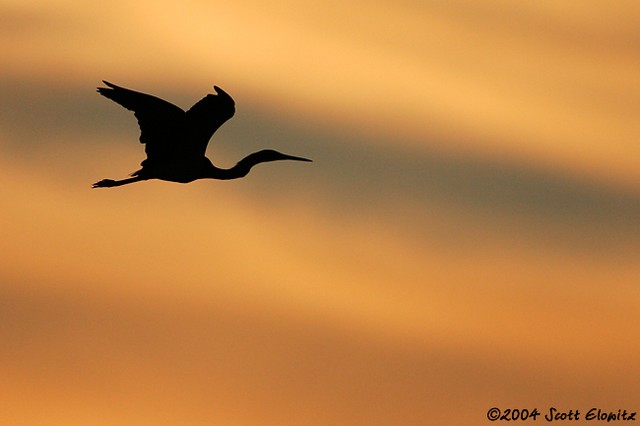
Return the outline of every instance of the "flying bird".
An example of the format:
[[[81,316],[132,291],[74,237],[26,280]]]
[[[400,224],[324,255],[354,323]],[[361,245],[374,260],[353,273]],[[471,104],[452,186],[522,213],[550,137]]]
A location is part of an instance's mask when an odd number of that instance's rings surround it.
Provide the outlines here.
[[[282,160],[313,161],[308,159],[281,153],[273,150],[263,150],[250,154],[229,169],[218,168],[205,156],[206,148],[211,137],[219,127],[235,114],[235,102],[226,92],[217,86],[213,86],[216,94],[209,94],[195,104],[186,112],[177,106],[157,97],[120,87],[107,81],[103,81],[106,86],[97,88],[98,93],[114,101],[129,110],[133,111],[141,130],[140,142],[145,145],[146,158],[141,164],[142,168],[131,174],[129,178],[120,180],[104,179],[93,184],[93,188],[115,187],[144,180],[155,179],[183,183],[206,178],[225,180],[244,177],[258,163]]]

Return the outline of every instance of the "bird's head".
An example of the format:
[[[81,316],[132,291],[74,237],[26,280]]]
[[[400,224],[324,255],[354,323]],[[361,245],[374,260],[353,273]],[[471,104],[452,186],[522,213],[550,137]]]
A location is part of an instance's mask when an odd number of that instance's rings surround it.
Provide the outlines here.
[[[283,160],[292,160],[310,162],[313,160],[305,158],[284,154],[274,150],[268,149],[266,150],[262,150],[251,154],[238,162],[230,171],[233,177],[242,177],[247,175],[252,167],[260,163]]]
[[[312,160],[306,158],[294,156],[278,152],[278,151],[269,149],[260,151],[255,154],[258,158],[260,162],[266,162],[284,160],[293,160],[300,161],[311,162]]]

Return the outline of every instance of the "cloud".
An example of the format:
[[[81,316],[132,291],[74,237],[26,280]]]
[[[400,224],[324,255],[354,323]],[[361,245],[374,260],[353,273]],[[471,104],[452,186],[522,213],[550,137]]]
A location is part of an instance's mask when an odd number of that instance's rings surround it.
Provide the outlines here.
[[[332,129],[322,128],[312,122],[291,124],[291,117],[274,114],[259,104],[240,103],[240,112],[213,138],[208,153],[218,164],[227,168],[249,152],[269,147],[314,158],[315,163],[304,169],[305,179],[294,187],[297,192],[314,193],[315,202],[333,211],[347,211],[356,215],[378,215],[378,219],[391,224],[406,215],[405,205],[424,213],[434,206],[446,206],[473,220],[495,224],[504,220],[516,226],[552,229],[559,238],[573,240],[577,246],[583,246],[585,235],[593,251],[601,244],[625,244],[636,240],[640,207],[640,195],[625,188],[618,188],[554,169],[466,155],[454,156],[436,151],[392,149],[394,141],[383,138],[373,139],[367,134],[356,130],[346,131],[338,126]],[[139,129],[133,115],[116,105],[107,104],[90,89],[60,88],[55,85],[30,85],[8,81],[6,95],[0,102],[4,133],[4,148],[23,156],[34,156],[34,150],[55,158],[63,153],[72,159],[64,161],[70,164],[88,162],[82,156],[111,149],[100,145],[100,140],[119,141],[118,145],[138,154],[130,159],[131,170],[144,158],[143,147],[137,143]],[[300,169],[280,168],[284,173],[264,167],[256,170],[251,178],[254,196],[285,200],[291,196],[279,191],[290,173],[299,173]],[[420,224],[419,214],[409,215],[412,223]],[[41,164],[55,173],[55,164]],[[128,169],[113,172],[124,174]]]
[[[4,6],[2,55],[8,65],[0,70],[0,179],[3,183],[0,290],[2,397],[8,408],[1,415],[39,423],[85,423],[97,418],[116,425],[161,421],[217,423],[424,424],[424,419],[471,425],[497,401],[505,407],[528,401],[575,406],[588,401],[630,407],[639,347],[629,342],[637,304],[640,195],[637,184],[637,86],[632,1],[619,8],[591,4],[452,1],[446,4],[373,2],[275,3],[266,7],[250,0],[221,4],[196,2],[84,4],[49,0]],[[251,151],[268,148],[312,158],[314,163],[260,165],[244,180],[183,185],[150,181],[108,191],[91,190],[90,184],[104,177],[125,177],[144,158],[134,115],[93,92],[102,78],[188,106],[218,83],[236,98],[237,115],[220,129],[208,151],[215,163],[227,167]]]

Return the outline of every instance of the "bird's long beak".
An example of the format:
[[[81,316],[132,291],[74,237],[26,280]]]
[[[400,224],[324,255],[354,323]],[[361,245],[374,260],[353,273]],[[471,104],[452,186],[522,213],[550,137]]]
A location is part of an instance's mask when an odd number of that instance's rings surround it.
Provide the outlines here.
[[[303,161],[308,162],[312,162],[312,160],[307,158],[294,156],[286,154],[282,154],[284,155],[284,158],[282,159],[290,160]]]

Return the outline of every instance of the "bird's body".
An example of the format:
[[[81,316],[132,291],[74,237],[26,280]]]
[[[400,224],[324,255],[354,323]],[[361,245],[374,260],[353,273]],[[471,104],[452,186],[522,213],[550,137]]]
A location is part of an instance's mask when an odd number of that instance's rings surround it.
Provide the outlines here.
[[[209,94],[194,105],[187,111],[157,97],[129,90],[104,81],[108,88],[101,87],[97,89],[100,94],[134,112],[141,130],[140,142],[144,144],[147,157],[141,164],[142,168],[132,174],[130,178],[121,180],[105,179],[94,184],[94,188],[119,186],[143,180],[154,179],[183,183],[187,183],[199,179],[210,178],[223,180],[244,177],[254,165],[263,162],[283,160],[312,161],[305,158],[283,154],[273,150],[262,150],[247,156],[230,169],[222,169],[214,166],[205,154],[209,139],[221,125],[233,116],[235,111],[235,104],[232,98],[219,87],[214,86],[217,95]]]

